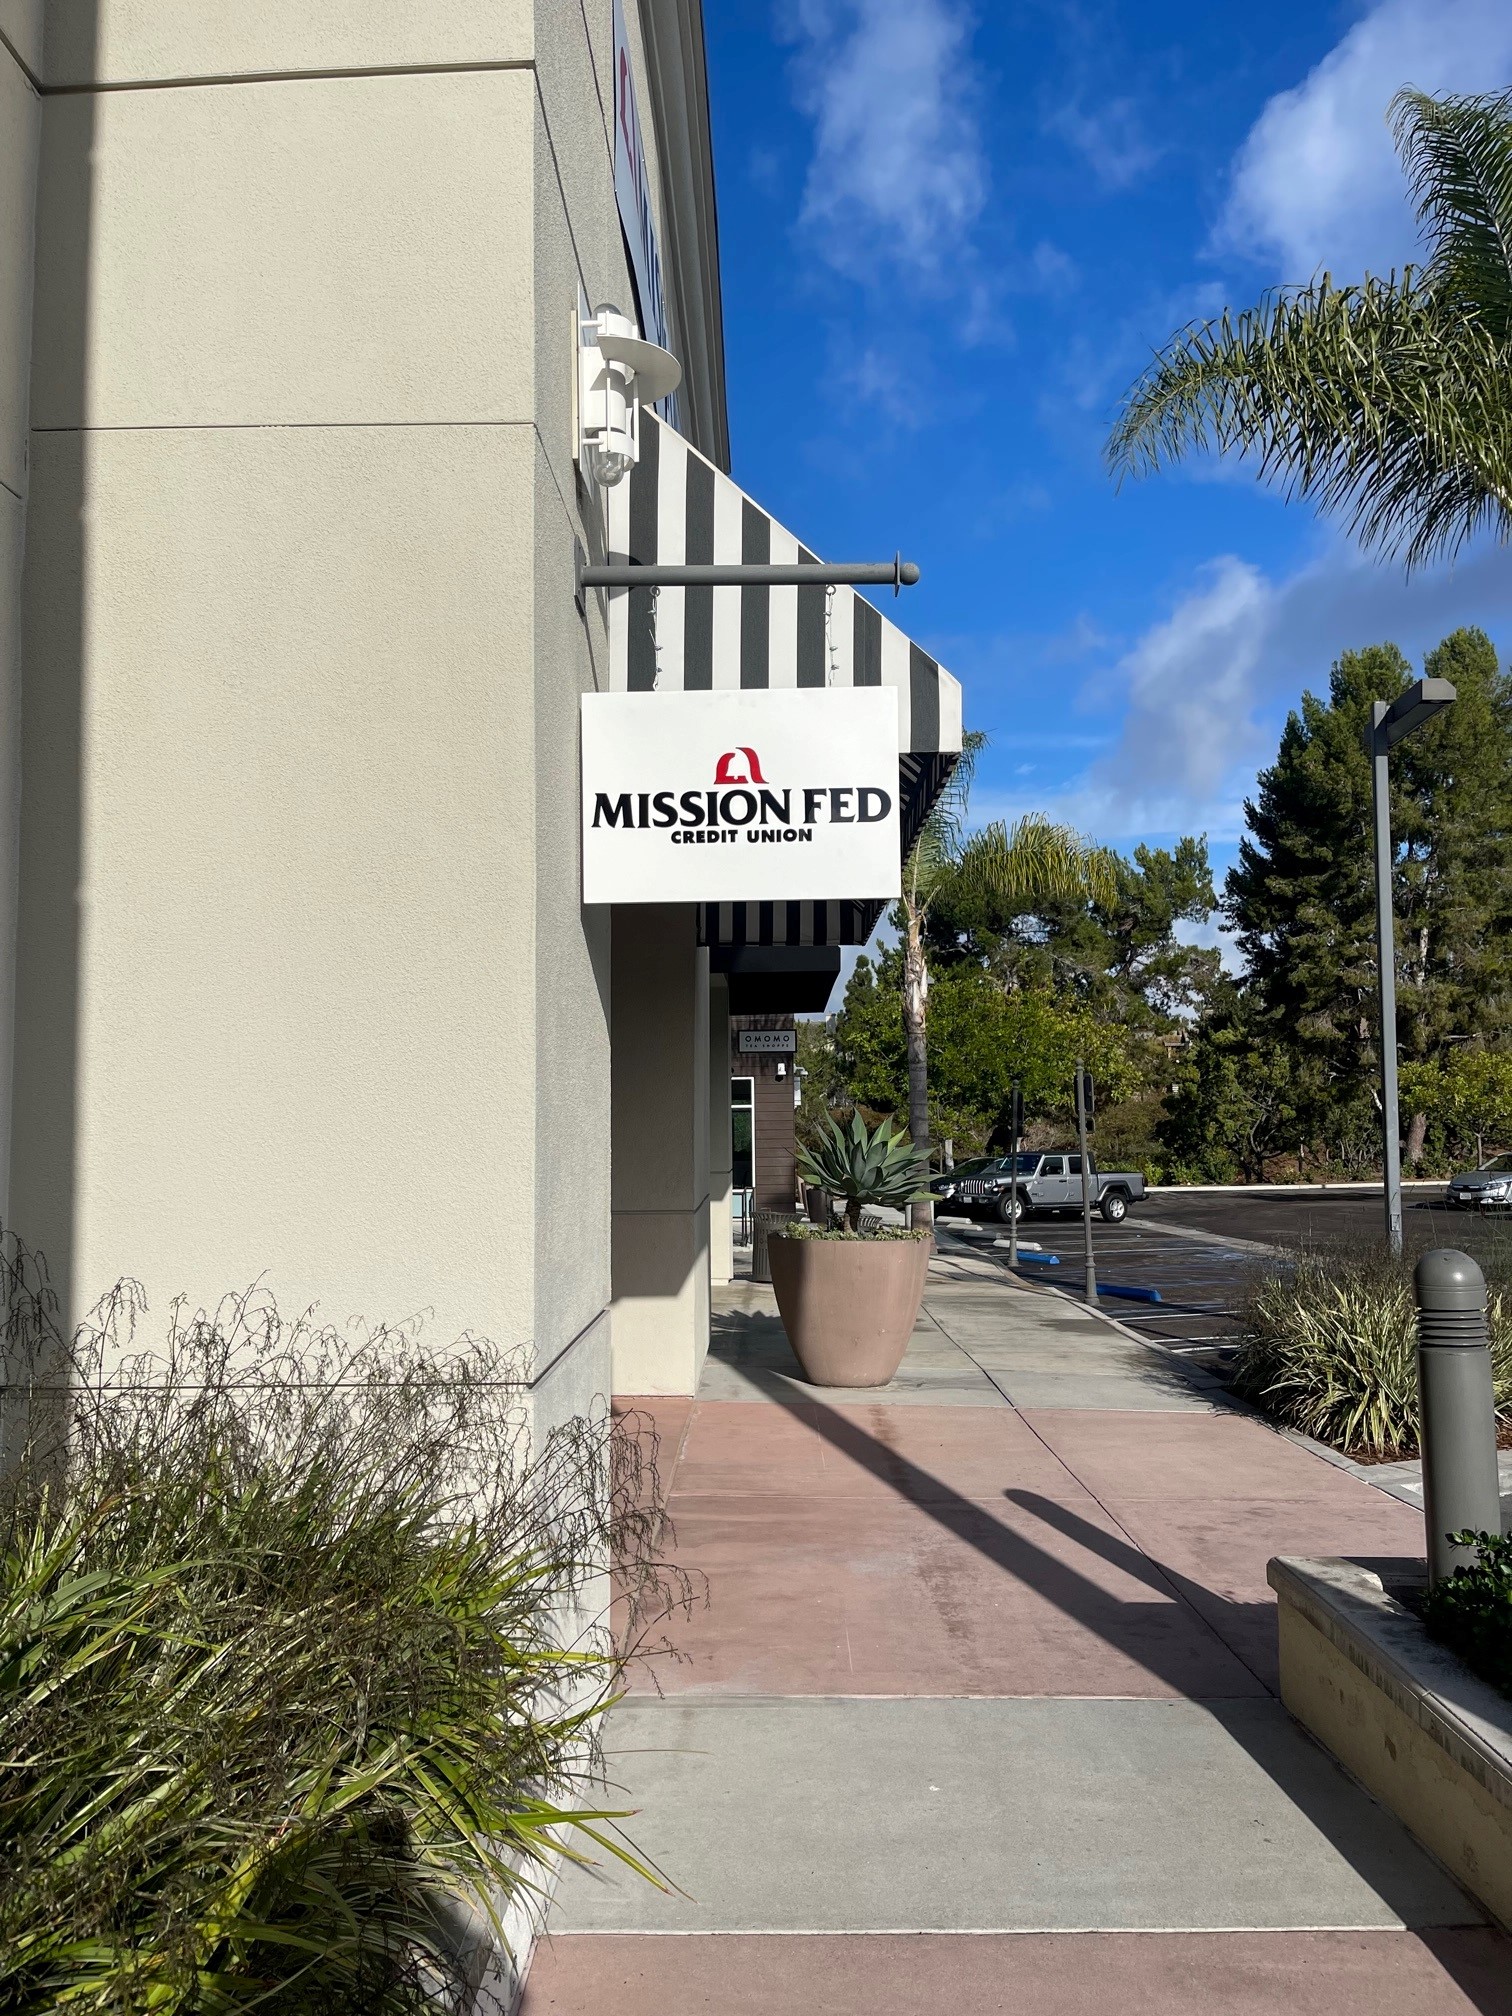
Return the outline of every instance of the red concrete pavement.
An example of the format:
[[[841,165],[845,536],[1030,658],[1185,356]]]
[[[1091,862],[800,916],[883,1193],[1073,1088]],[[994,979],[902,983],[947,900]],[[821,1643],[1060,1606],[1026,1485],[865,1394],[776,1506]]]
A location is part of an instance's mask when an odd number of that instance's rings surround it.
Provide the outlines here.
[[[1264,1698],[1276,1690],[1274,1606],[1264,1567],[1275,1552],[1419,1555],[1421,1516],[1242,1414],[1219,1411],[816,1402],[792,1401],[625,1401],[661,1434],[660,1467],[676,1563],[707,1578],[709,1601],[668,1627],[680,1657],[660,1662],[655,1681],[666,1694],[1111,1697],[1204,1702]],[[1013,1933],[962,1934],[584,1934],[545,1941],[533,1962],[523,2016],[748,2016],[789,2011],[891,2016],[944,2007],[954,2016],[1077,2016],[1114,2008],[1120,2016],[1333,2016],[1512,2016],[1512,1942],[1493,1930]]]
[[[935,2010],[954,2016],[1315,2016],[1512,2016],[1512,1945],[1496,1933],[1468,1930],[1422,1933],[1177,1933],[810,1936],[732,1935],[676,1937],[613,1935],[559,1939],[542,1946],[532,1968],[521,2016],[801,2016],[920,2016]]]
[[[1253,1697],[1274,1688],[1274,1601],[1265,1581],[1265,1561],[1276,1551],[1406,1555],[1421,1547],[1420,1515],[1242,1416],[964,1407],[697,1402],[689,1414],[657,1406],[676,1561],[707,1579],[709,1601],[671,1631],[680,1657],[659,1663],[654,1682],[669,1693],[1050,1695],[1209,1699]]]

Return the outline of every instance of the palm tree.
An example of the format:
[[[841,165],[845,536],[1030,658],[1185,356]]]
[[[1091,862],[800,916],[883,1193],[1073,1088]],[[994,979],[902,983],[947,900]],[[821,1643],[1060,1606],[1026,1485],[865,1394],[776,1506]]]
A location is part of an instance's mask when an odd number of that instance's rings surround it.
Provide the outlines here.
[[[1404,89],[1390,106],[1392,126],[1427,248],[1425,264],[1339,288],[1327,274],[1268,296],[1256,308],[1190,326],[1172,339],[1129,393],[1107,449],[1118,475],[1147,473],[1198,448],[1251,453],[1261,478],[1342,515],[1360,542],[1404,559],[1409,568],[1456,550],[1484,528],[1506,541],[1512,530],[1512,93],[1435,98]]]
[[[988,737],[978,730],[964,735],[962,753],[950,783],[926,821],[905,864],[900,906],[903,926],[903,1004],[907,1048],[909,1132],[926,1165],[930,1148],[927,1046],[928,969],[923,933],[930,906],[944,891],[978,894],[1000,904],[1026,906],[1054,899],[1109,900],[1115,881],[1107,852],[1041,814],[1027,814],[1010,827],[1000,820],[968,835],[965,829],[966,805],[977,758]],[[911,1207],[915,1223],[929,1223],[933,1207],[925,1202]]]

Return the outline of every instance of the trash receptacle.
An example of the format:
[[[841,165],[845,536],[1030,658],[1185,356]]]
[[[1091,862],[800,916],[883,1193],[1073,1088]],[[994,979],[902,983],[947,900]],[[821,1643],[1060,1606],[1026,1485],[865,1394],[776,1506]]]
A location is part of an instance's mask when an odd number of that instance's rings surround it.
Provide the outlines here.
[[[756,1210],[754,1214],[751,1279],[756,1282],[770,1283],[771,1279],[768,1239],[771,1232],[778,1231],[794,1220],[793,1211]]]
[[[833,1222],[833,1200],[830,1192],[816,1186],[805,1185],[803,1190],[805,1207],[809,1221],[820,1226],[827,1226]]]

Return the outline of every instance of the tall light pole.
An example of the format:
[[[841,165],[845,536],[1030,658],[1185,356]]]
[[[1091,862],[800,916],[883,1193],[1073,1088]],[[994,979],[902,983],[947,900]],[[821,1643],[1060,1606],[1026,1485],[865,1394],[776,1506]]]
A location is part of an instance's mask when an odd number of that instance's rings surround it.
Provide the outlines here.
[[[1373,702],[1371,725],[1365,738],[1373,769],[1374,825],[1384,1161],[1384,1196],[1387,1236],[1393,1254],[1400,1255],[1403,1248],[1400,1159],[1395,970],[1395,944],[1392,881],[1393,852],[1390,819],[1389,751],[1458,698],[1453,684],[1442,678],[1419,679],[1393,702]]]
[[[1076,1066],[1074,1095],[1079,1137],[1083,1225],[1084,1232],[1085,1300],[1094,1309],[1099,1307],[1091,1218],[1092,1196],[1092,1173],[1088,1136],[1094,1122],[1094,1089],[1092,1077],[1079,1059]]]

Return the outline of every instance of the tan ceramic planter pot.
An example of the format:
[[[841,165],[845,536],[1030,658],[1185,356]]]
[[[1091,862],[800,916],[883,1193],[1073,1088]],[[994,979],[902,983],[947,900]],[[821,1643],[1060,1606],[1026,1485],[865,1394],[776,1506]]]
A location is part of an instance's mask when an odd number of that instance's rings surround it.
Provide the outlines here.
[[[768,1241],[772,1280],[781,1320],[806,1378],[817,1386],[874,1388],[891,1382],[903,1358],[919,1313],[933,1240],[802,1240],[774,1234]]]

